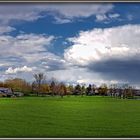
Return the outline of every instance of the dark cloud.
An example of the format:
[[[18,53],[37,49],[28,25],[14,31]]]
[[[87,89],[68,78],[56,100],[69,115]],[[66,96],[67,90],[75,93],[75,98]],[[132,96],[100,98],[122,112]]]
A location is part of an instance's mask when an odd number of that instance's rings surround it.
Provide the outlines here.
[[[113,80],[126,81],[130,83],[140,83],[140,60],[136,59],[122,60],[117,60],[113,59],[115,60],[110,60],[102,61],[95,63],[90,63],[90,65],[88,67],[89,70],[92,71],[100,73],[104,79],[105,78],[111,80]]]
[[[48,67],[47,70],[50,71],[63,70],[67,69],[66,68],[66,66],[64,62],[60,60],[49,60],[44,64],[43,65],[43,66],[47,66]]]

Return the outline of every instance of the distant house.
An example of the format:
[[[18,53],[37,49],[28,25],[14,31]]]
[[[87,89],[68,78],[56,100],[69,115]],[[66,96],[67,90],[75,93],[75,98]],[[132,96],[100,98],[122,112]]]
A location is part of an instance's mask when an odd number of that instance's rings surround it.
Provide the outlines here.
[[[134,89],[133,92],[135,96],[140,96],[140,89]]]
[[[0,96],[3,97],[11,97],[13,94],[13,92],[11,88],[0,87]]]

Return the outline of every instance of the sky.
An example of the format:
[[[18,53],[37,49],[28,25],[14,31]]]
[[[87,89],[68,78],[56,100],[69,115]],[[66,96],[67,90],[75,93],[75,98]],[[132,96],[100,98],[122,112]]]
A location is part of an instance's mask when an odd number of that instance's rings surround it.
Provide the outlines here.
[[[55,78],[56,80],[67,83],[73,83],[90,84],[88,83],[99,85],[103,83],[112,84],[117,84],[126,83],[137,86],[140,86],[140,26],[140,3],[42,3],[10,4],[1,4],[0,5],[0,81],[10,78],[16,78],[14,77],[22,78],[28,81],[34,81],[33,74],[42,72],[46,75],[47,79]]]

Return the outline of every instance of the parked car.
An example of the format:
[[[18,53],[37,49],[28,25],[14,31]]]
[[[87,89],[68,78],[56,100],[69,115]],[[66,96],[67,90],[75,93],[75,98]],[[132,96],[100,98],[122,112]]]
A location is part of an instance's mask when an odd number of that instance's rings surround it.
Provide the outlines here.
[[[24,96],[24,93],[20,92],[14,92],[14,94],[16,97],[20,97]]]

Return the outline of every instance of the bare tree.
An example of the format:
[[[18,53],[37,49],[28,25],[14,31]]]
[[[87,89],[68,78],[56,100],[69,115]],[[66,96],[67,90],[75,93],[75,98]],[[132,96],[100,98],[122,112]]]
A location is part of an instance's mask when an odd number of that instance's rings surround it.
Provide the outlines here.
[[[42,73],[38,73],[33,75],[35,79],[35,81],[37,85],[37,96],[38,96],[40,91],[42,82],[46,79],[46,76]]]
[[[52,81],[50,85],[51,93],[51,94],[53,97],[56,92],[56,85],[55,81]]]

